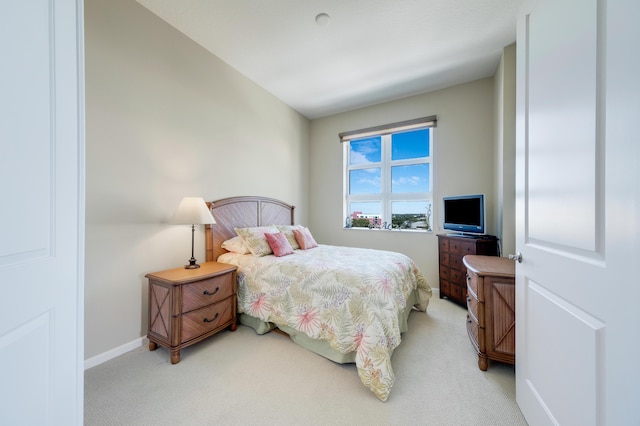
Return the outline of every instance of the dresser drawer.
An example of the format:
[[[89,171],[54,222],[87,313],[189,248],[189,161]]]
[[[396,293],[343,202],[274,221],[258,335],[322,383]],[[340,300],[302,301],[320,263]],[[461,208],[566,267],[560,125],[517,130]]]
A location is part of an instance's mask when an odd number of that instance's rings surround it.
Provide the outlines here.
[[[467,331],[470,339],[476,350],[477,351],[479,351],[478,330],[478,326],[468,314],[467,317]]]
[[[452,254],[450,261],[450,267],[461,271],[466,269],[465,268],[463,262],[463,258],[459,256],[453,256]]]
[[[476,324],[480,327],[485,327],[485,315],[484,304],[478,301],[477,296],[469,289],[468,289],[466,301],[467,301],[467,305],[468,313],[474,320]]]
[[[446,295],[450,295],[450,289],[451,285],[450,284],[447,280],[441,279],[440,280],[439,285],[440,291],[440,293]]]
[[[450,248],[450,244],[449,239],[443,238],[439,238],[439,251],[442,252],[449,252]]]
[[[182,337],[181,344],[207,333],[232,320],[234,298],[231,297],[218,303],[201,308],[187,313],[182,316]]]
[[[450,280],[455,283],[466,286],[466,284],[464,278],[465,276],[463,271],[456,269],[451,269],[450,272]]]
[[[449,252],[456,255],[462,256],[475,253],[475,249],[476,245],[474,241],[451,240]]]
[[[440,265],[439,268],[439,276],[441,279],[450,280],[450,269],[447,267],[443,265]]]
[[[477,325],[481,325],[479,324],[478,311],[478,304],[477,300],[472,297],[473,296],[468,295],[467,300],[468,314],[467,312],[468,318],[469,318]]]
[[[468,289],[466,301],[467,301],[467,308],[469,312],[473,314],[477,319],[478,315],[478,301],[474,294]]]
[[[182,286],[182,312],[188,312],[198,308],[212,304],[224,299],[232,295],[234,286],[232,280],[234,274],[226,274],[185,285]]]
[[[462,288],[454,283],[450,283],[449,289],[450,297],[454,299],[459,301],[463,303],[464,301],[462,292]]]
[[[470,290],[476,295],[476,298],[478,295],[478,276],[474,274],[471,272],[467,271],[466,278],[467,285]]]
[[[442,253],[442,251],[439,255],[439,261],[440,265],[449,266],[450,266],[450,255],[447,253]]]

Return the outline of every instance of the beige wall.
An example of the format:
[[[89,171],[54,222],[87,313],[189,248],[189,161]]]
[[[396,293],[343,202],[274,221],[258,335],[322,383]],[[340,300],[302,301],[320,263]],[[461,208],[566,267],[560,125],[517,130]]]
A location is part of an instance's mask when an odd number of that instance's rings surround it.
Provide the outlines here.
[[[190,258],[190,227],[166,225],[167,221],[183,196],[201,196],[208,200],[239,195],[263,195],[285,200],[295,205],[297,218],[308,223],[308,120],[247,79],[132,0],[87,0],[85,4],[86,82],[86,138],[87,144],[86,201],[85,360],[131,342],[146,334],[147,281],[145,273],[181,266]],[[204,261],[203,229],[196,232],[196,259]]]
[[[132,0],[85,1],[87,161],[85,316],[85,359],[89,359],[132,343],[147,333],[147,273],[185,264],[190,254],[190,228],[165,224],[183,196],[201,196],[208,200],[239,195],[262,195],[281,199],[296,205],[296,222],[308,224],[320,243],[389,249],[405,253],[415,260],[435,289],[438,285],[436,233],[441,232],[441,197],[448,195],[483,192],[487,195],[488,233],[513,235],[512,222],[508,219],[510,166],[508,136],[512,122],[508,89],[516,64],[506,52],[495,77],[316,120],[310,122]],[[435,132],[434,163],[435,233],[402,233],[342,229],[342,148],[337,138],[339,132],[435,114],[439,117]],[[196,259],[204,260],[203,230],[196,232]]]
[[[438,288],[438,258],[436,234],[442,232],[441,203],[442,196],[477,193],[484,193],[487,197],[487,233],[496,234],[495,191],[493,173],[495,167],[494,142],[494,78],[488,78],[450,88],[381,104],[312,121],[310,139],[310,221],[309,225],[320,243],[365,247],[398,251],[406,254],[416,262],[434,288]],[[342,205],[343,167],[342,149],[337,136],[341,132],[437,114],[438,122],[434,138],[434,233],[415,233],[387,231],[343,229]]]
[[[515,43],[504,49],[495,77],[495,139],[495,167],[494,180],[496,199],[496,207],[495,225],[496,233],[501,239],[502,256],[506,256],[510,253],[515,253],[515,136],[516,64],[516,52]]]

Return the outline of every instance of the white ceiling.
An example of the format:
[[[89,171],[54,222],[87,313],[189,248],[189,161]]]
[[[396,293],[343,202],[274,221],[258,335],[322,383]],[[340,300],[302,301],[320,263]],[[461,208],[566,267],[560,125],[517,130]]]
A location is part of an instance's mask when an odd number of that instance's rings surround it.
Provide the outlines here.
[[[516,39],[516,13],[523,0],[180,0],[137,0],[144,6],[256,83],[310,119],[317,118],[394,99],[444,88],[494,75],[502,49]],[[330,22],[323,26],[317,24],[315,18],[319,13],[329,14]]]

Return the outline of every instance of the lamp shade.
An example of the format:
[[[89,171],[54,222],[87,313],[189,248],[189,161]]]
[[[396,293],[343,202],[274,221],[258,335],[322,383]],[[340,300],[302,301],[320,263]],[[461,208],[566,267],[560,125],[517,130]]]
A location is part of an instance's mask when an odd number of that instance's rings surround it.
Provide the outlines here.
[[[202,197],[184,197],[180,203],[169,223],[176,225],[189,225],[210,224],[214,224],[216,223],[209,209],[204,201]]]

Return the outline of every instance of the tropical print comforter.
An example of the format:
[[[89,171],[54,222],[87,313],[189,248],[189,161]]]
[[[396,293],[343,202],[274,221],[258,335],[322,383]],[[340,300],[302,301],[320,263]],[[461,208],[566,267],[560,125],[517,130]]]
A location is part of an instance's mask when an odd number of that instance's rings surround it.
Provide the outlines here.
[[[386,401],[395,379],[391,364],[391,354],[401,341],[398,312],[405,308],[407,299],[414,290],[418,290],[418,309],[425,311],[431,294],[431,289],[413,261],[403,254],[387,251],[323,245],[307,250],[295,250],[294,254],[280,257],[269,255],[261,257],[228,253],[221,256],[218,261],[238,265],[238,311],[278,325],[285,325],[300,331],[312,338],[327,340],[332,348],[342,353],[356,352],[355,360],[360,379],[380,400]]]

